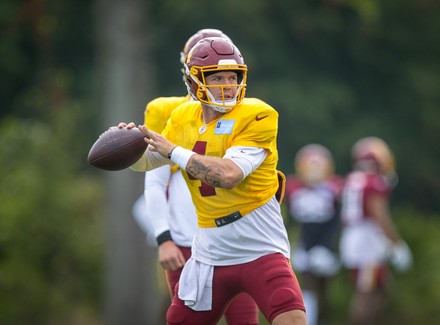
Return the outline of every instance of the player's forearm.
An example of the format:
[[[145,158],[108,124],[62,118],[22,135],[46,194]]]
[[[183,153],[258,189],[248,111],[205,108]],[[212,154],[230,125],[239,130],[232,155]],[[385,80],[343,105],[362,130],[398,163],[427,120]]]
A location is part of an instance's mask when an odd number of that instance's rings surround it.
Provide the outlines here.
[[[234,188],[243,178],[243,172],[236,164],[229,159],[225,159],[218,157],[211,157],[197,154],[181,147],[175,147],[171,153],[170,159],[197,179],[211,186],[229,189]]]
[[[196,178],[211,186],[229,189],[231,189],[238,185],[243,178],[242,172],[231,160],[215,157],[210,157],[199,155],[195,155],[191,157],[186,168],[187,172]]]
[[[147,149],[142,156],[136,163],[129,167],[134,171],[141,172],[146,172],[165,165],[170,163],[170,161],[164,158],[159,154],[161,153],[151,151]]]
[[[145,214],[153,228],[154,234],[157,237],[164,232],[169,230],[169,226],[168,222],[169,216],[169,211],[166,193],[169,179],[170,179],[171,170],[169,166],[163,166],[146,173],[145,175],[144,194],[147,210]]]
[[[381,220],[378,222],[386,236],[394,243],[398,243],[401,239],[399,234],[393,222],[392,221],[390,216],[385,216],[379,219]]]
[[[390,211],[387,199],[381,196],[371,196],[367,203],[368,209],[371,216],[381,228],[385,235],[394,243],[399,241],[400,237],[396,228],[391,218]]]

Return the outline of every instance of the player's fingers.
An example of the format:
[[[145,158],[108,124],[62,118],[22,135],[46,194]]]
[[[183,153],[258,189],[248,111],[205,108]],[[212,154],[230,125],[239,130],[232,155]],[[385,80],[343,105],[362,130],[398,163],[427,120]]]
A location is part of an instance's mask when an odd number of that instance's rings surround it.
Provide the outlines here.
[[[160,134],[155,132],[151,130],[147,130],[147,136],[154,140],[154,141],[158,141],[161,137],[161,135]]]
[[[168,260],[161,263],[162,267],[166,270],[174,271],[178,269],[179,268],[178,264],[175,259],[170,259],[172,260]]]
[[[155,147],[155,143],[153,139],[149,138],[145,138],[147,139],[145,141],[150,145],[154,147]]]
[[[169,266],[168,270],[172,271],[176,271],[178,268],[177,264],[173,263],[170,263]]]
[[[185,263],[185,259],[183,257],[182,255],[182,257],[175,260],[173,264],[174,270],[176,270],[183,267]]]
[[[179,253],[177,257],[176,258],[176,264],[177,268],[183,267],[186,262],[185,258],[181,252],[179,250]]]
[[[147,135],[148,135],[148,130],[145,125],[139,125],[138,128],[140,131]]]

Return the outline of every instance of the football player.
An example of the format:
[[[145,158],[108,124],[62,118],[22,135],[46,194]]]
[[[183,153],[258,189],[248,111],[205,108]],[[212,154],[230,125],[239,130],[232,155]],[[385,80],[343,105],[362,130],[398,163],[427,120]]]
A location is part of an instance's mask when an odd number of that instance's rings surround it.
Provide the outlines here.
[[[148,234],[152,228],[158,247],[158,259],[160,264],[165,270],[167,282],[171,297],[174,295],[174,290],[186,261],[190,258],[192,241],[197,227],[197,216],[189,191],[178,166],[171,168],[167,165],[145,173],[145,183],[144,200],[138,200],[144,203],[144,207],[136,210],[135,218]],[[181,104],[191,99],[189,94],[185,96],[167,97],[161,97],[153,100],[146,105],[145,114],[145,124],[148,129],[159,133],[162,132],[173,110]],[[249,324],[258,324],[258,307],[248,294],[244,293],[236,296],[224,313],[228,325]],[[183,65],[190,49],[203,38],[215,36],[230,40],[228,36],[218,29],[202,29],[190,37],[181,52],[180,58]]]
[[[300,149],[296,154],[294,164],[295,174],[287,176],[285,199],[290,217],[300,228],[300,241],[293,246],[297,247],[292,251],[292,263],[296,272],[300,272],[299,276],[307,312],[308,325],[315,325],[323,321],[325,317],[325,309],[327,302],[326,294],[330,279],[338,272],[340,264],[337,252],[340,228],[340,196],[343,185],[343,178],[334,174],[334,162],[330,151],[325,147],[319,144],[308,144]]]
[[[343,193],[342,204],[342,220],[344,225],[340,243],[341,258],[345,266],[351,270],[355,284],[350,315],[351,323],[356,324],[374,324],[384,307],[390,277],[388,262],[401,271],[407,270],[412,265],[412,256],[407,244],[403,241],[391,218],[389,206],[389,198],[393,187],[397,180],[395,170],[394,156],[387,144],[382,139],[375,137],[366,137],[357,141],[352,148],[353,171],[348,175]]]
[[[253,298],[266,318],[273,324],[306,324],[305,310],[301,290],[290,263],[290,245],[276,196],[279,186],[277,169],[278,155],[277,149],[278,115],[276,110],[261,100],[254,98],[245,98],[247,67],[239,50],[233,43],[223,38],[214,37],[201,40],[190,50],[185,62],[185,82],[194,101],[187,101],[174,110],[161,135],[143,126],[138,126],[146,135],[149,146],[142,158],[132,166],[133,170],[146,171],[168,163],[177,164],[182,171],[196,209],[198,224],[192,247],[192,256],[185,264],[178,285],[177,292],[167,313],[167,324],[216,324],[229,302],[239,293],[246,292]],[[134,123],[120,123],[118,127],[135,127]]]

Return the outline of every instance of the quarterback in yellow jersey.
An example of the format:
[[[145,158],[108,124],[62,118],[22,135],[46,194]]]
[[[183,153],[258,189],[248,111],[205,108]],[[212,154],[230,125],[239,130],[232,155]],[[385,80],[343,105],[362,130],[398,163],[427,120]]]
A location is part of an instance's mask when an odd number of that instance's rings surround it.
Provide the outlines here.
[[[176,164],[183,170],[196,208],[199,224],[193,241],[191,258],[185,263],[172,303],[167,313],[167,324],[216,324],[221,317],[222,312],[236,295],[245,292],[252,297],[267,320],[272,324],[306,324],[305,309],[300,287],[290,264],[290,245],[276,194],[278,186],[276,166],[278,161],[276,145],[278,124],[278,114],[272,107],[258,99],[244,99],[247,75],[247,67],[239,50],[233,43],[222,38],[213,37],[200,40],[190,51],[185,62],[185,81],[189,92],[195,101],[182,104],[172,114],[162,135],[150,130],[144,126],[138,126],[146,135],[146,141],[149,145],[144,155],[131,168],[137,171],[147,171],[166,164]],[[120,123],[118,127],[134,128],[134,123]]]
[[[187,186],[180,170],[175,165],[172,169],[167,165],[145,173],[145,188],[144,195],[138,199],[133,210],[135,218],[147,234],[147,237],[153,237],[158,247],[158,261],[165,271],[168,288],[172,297],[184,265],[191,256],[191,246],[197,226],[197,218],[194,206]],[[185,96],[160,97],[151,101],[146,105],[144,117],[146,128],[159,133],[163,131],[172,112],[181,104],[192,100],[189,94]],[[234,298],[224,313],[227,325],[236,325],[245,324],[254,325],[258,324],[258,307],[249,295],[242,293]],[[190,37],[186,43],[181,53],[181,59],[182,65],[190,49],[200,40],[206,37],[216,36],[229,39],[223,32],[217,29],[202,29]]]
[[[209,185],[194,178],[189,173],[184,173],[195,204],[198,217],[198,223],[200,227],[215,227],[217,218],[235,213],[245,215],[270,200],[275,194],[278,188],[278,181],[276,168],[278,160],[276,144],[278,112],[260,100],[256,99],[245,99],[232,110],[221,117],[206,124],[203,122],[200,102],[193,101],[185,103],[172,115],[171,122],[165,130],[163,134],[170,142],[177,143],[182,147],[202,155],[218,157],[222,157],[226,154],[226,150],[231,147],[257,147],[266,149],[268,153],[267,157],[260,166],[244,180],[236,185],[234,190]],[[206,200],[209,195],[210,199]]]

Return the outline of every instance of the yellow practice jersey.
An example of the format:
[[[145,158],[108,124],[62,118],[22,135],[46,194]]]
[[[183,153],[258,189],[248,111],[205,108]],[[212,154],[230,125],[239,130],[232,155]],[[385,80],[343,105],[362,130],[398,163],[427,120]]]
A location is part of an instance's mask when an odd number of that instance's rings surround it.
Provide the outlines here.
[[[168,120],[173,110],[186,101],[190,100],[190,96],[188,94],[187,96],[173,97],[160,97],[153,100],[148,103],[145,110],[144,114],[145,124],[147,128],[157,133],[161,133],[165,127]]]
[[[165,137],[175,144],[203,155],[219,157],[223,157],[228,148],[238,146],[259,147],[267,150],[268,154],[264,162],[233,189],[216,188],[197,180],[186,172],[182,172],[188,185],[198,216],[198,223],[200,227],[216,227],[214,219],[229,215],[238,211],[244,216],[248,213],[269,201],[275,194],[278,188],[277,170],[278,156],[276,143],[278,128],[278,112],[260,99],[246,98],[234,109],[208,124],[203,124],[201,103],[197,101],[189,101],[181,105],[173,112],[163,133]]]
[[[191,99],[189,94],[185,96],[161,97],[157,98],[149,102],[146,106],[144,114],[145,124],[147,128],[155,132],[160,133],[163,131],[169,118],[170,118],[172,112],[181,104]],[[178,171],[178,165],[172,167],[172,172]]]

